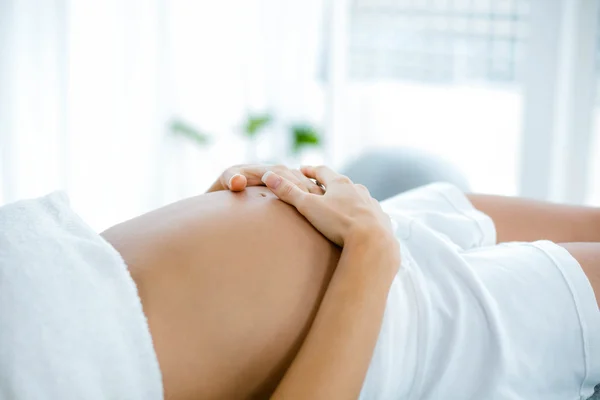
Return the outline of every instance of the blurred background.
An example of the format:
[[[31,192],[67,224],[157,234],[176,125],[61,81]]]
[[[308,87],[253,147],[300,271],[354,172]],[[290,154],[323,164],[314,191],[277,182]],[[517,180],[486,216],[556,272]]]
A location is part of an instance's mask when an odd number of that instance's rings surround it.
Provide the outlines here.
[[[600,3],[596,0],[102,0],[0,0],[0,204],[62,188],[68,190],[74,207],[98,230],[169,202],[203,192],[228,165],[243,163],[326,163],[342,170],[363,154],[382,149],[411,148],[445,160],[464,176],[473,191],[600,205],[600,103],[596,90],[600,81]]]

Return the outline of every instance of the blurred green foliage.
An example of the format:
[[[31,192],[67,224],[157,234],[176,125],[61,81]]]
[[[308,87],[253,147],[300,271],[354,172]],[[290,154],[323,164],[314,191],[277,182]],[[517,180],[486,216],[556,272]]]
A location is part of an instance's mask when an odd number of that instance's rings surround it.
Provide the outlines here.
[[[171,133],[176,136],[180,136],[192,141],[193,142],[198,145],[203,146],[210,142],[210,135],[202,132],[190,124],[180,119],[173,119],[169,124],[169,128]]]
[[[291,124],[289,128],[292,138],[291,142],[292,146],[291,151],[296,156],[302,149],[309,147],[317,147],[321,146],[321,135],[317,128],[312,124],[305,122]],[[197,145],[204,147],[211,142],[211,136],[201,131],[191,124],[179,118],[173,118],[169,124],[169,129],[172,134],[176,136],[180,136],[191,141]],[[261,131],[273,122],[273,116],[267,112],[262,114],[249,114],[243,127],[243,132],[245,136],[254,140]]]
[[[297,155],[303,148],[310,147],[319,147],[321,144],[320,134],[316,128],[312,125],[307,123],[299,123],[293,124],[290,128],[293,136],[292,145],[292,152]]]
[[[271,114],[266,113],[264,114],[249,114],[243,128],[244,134],[251,139],[254,139],[260,131],[261,131],[270,124],[274,120]]]

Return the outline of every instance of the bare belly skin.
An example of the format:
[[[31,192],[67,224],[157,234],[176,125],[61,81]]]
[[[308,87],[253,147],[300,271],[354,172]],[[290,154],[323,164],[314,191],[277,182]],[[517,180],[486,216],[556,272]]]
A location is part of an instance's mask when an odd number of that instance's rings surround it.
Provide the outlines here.
[[[167,399],[258,398],[268,395],[275,387],[296,353],[309,328],[339,258],[340,250],[321,235],[294,209],[278,200],[265,188],[249,188],[244,193],[217,192],[181,201],[110,228],[102,234],[122,255],[137,286],[149,324],[160,365]]]

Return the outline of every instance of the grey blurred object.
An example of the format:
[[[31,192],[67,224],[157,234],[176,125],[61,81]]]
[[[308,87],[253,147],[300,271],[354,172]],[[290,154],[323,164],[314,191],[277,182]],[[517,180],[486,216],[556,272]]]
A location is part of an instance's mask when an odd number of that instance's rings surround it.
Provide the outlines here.
[[[469,191],[469,185],[467,179],[455,166],[439,157],[421,150],[410,148],[390,148],[388,149],[377,149],[364,153],[344,167],[341,172],[346,175],[355,183],[363,184],[370,190],[372,197],[381,201],[405,191],[434,182],[442,181],[452,183],[464,191]]]
[[[600,400],[600,384],[598,384],[595,388],[595,394],[588,400]]]

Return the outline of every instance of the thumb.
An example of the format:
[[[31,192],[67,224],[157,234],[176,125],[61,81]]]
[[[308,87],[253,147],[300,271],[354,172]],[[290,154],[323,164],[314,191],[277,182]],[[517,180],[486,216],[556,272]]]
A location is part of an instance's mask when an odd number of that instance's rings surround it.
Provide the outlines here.
[[[246,188],[247,184],[247,179],[238,167],[231,167],[226,170],[221,176],[221,183],[223,187],[232,191],[242,191]]]
[[[302,190],[297,186],[295,184],[271,171],[267,171],[262,177],[262,182],[281,200],[297,208],[305,198],[305,196],[311,196]]]

